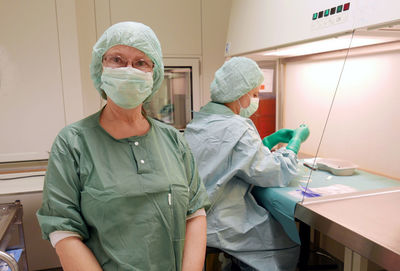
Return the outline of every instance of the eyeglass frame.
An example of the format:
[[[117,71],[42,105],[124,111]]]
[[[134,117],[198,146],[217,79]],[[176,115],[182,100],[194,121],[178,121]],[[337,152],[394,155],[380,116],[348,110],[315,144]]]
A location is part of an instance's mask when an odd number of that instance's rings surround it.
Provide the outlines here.
[[[145,72],[150,72],[154,69],[154,64],[151,60],[151,64],[146,61],[145,59],[141,58],[133,60],[129,60],[123,56],[119,54],[113,54],[107,55],[105,54],[102,59],[103,65],[104,66],[114,68],[121,68],[130,66]],[[114,61],[114,65],[110,64],[110,62],[106,60],[108,59],[106,58],[118,58],[122,61],[121,65],[115,62]],[[144,62],[147,66],[143,68],[143,66],[135,64],[141,61]],[[108,64],[109,65],[104,65],[104,63]]]

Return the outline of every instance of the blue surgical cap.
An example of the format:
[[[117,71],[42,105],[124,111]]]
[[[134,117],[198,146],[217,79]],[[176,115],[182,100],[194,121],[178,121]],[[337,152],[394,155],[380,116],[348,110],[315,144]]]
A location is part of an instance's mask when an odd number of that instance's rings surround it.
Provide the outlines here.
[[[164,69],[162,57],[161,46],[155,34],[151,28],[143,24],[135,22],[121,22],[111,26],[106,30],[93,47],[90,69],[91,77],[94,83],[94,85],[104,99],[108,98],[105,93],[101,88],[102,60],[104,54],[112,47],[116,45],[124,45],[133,47],[143,52],[151,59],[154,64],[153,73],[153,83],[152,94],[144,102],[148,101],[150,98],[160,87],[164,77]]]
[[[227,103],[235,101],[248,92],[262,84],[264,80],[263,74],[255,61],[245,57],[234,57],[224,63],[225,64],[216,71],[215,76],[210,88],[211,96],[212,101],[220,103]]]

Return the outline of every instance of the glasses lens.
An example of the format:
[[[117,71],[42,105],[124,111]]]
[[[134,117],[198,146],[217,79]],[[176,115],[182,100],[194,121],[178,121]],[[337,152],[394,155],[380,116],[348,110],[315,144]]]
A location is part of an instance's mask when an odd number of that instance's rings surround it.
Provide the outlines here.
[[[147,72],[152,71],[153,67],[153,63],[151,61],[147,61],[143,59],[139,59],[133,63],[133,67],[140,70],[145,71]]]
[[[109,56],[105,56],[103,60],[105,65],[108,67],[117,68],[121,67],[125,67],[127,65],[127,61],[122,57],[118,55],[107,55]]]

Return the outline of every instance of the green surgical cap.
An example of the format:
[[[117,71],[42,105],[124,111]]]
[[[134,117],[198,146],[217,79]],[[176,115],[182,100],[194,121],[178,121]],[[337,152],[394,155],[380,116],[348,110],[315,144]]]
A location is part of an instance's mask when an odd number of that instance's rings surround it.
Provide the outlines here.
[[[235,101],[248,92],[262,84],[264,80],[263,74],[255,61],[245,57],[234,57],[224,63],[225,64],[216,71],[215,76],[210,88],[211,96],[212,101],[220,103],[227,103]]]
[[[102,62],[103,55],[112,47],[116,45],[124,45],[133,47],[143,52],[151,59],[154,64],[153,73],[153,83],[152,94],[144,102],[148,101],[150,98],[160,87],[164,77],[164,69],[162,57],[161,46],[155,34],[151,28],[143,24],[135,22],[121,22],[111,26],[106,30],[93,47],[90,69],[91,77],[94,83],[94,85],[104,99],[108,98],[105,93],[101,88]]]

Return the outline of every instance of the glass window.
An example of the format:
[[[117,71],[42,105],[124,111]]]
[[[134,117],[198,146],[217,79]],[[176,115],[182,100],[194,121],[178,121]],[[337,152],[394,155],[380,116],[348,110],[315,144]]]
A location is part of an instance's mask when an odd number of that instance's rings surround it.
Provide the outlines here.
[[[191,77],[192,71],[191,67],[170,67],[166,66],[164,73],[164,80],[159,90],[152,98],[150,102],[144,105],[144,107],[148,115],[165,123],[172,125],[179,130],[183,130],[188,122],[192,119],[192,86]]]

